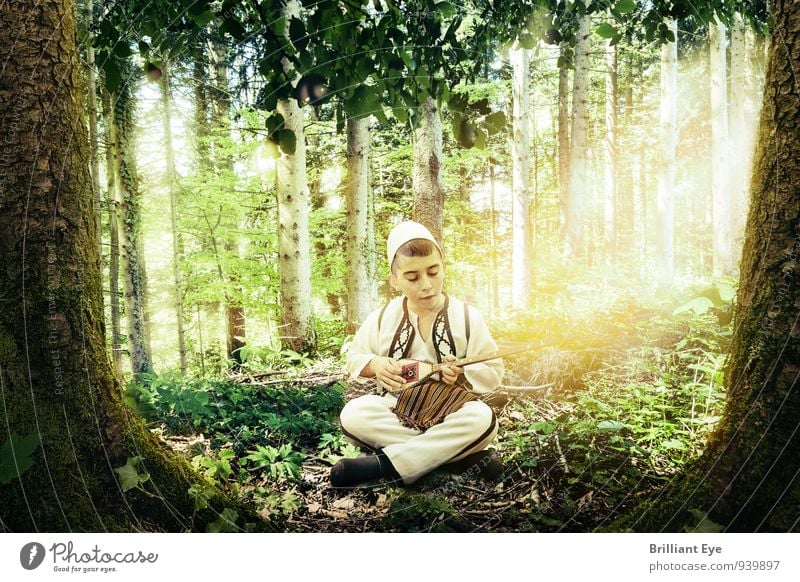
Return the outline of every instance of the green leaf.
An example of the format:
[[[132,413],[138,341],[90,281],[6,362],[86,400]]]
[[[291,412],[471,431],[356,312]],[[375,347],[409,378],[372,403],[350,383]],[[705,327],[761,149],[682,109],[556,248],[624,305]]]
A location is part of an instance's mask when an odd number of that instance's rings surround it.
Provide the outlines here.
[[[209,523],[206,531],[210,533],[230,533],[238,531],[236,524],[238,517],[238,513],[234,510],[229,508],[225,508],[219,518],[213,522]]]
[[[113,49],[114,55],[120,58],[124,59],[131,56],[134,52],[128,42],[121,41],[116,43]]]
[[[493,135],[502,130],[506,123],[506,114],[502,111],[497,111],[487,116],[485,120],[485,125],[489,136]]]
[[[688,526],[684,526],[684,531],[688,532],[707,533],[721,533],[725,528],[723,526],[708,519],[708,514],[698,509],[691,509],[689,511],[697,521],[697,523],[694,527]]]
[[[617,13],[622,14],[626,14],[631,12],[636,9],[636,4],[635,0],[619,0],[615,6],[614,9]]]
[[[114,472],[118,473],[120,482],[123,492],[125,492],[136,487],[141,483],[143,483],[149,479],[148,473],[138,473],[138,466],[143,457],[137,456],[127,458],[127,464],[121,467],[114,468]]]
[[[293,131],[288,129],[281,129],[278,133],[278,138],[280,147],[283,152],[289,155],[293,155],[296,150],[296,137]]]
[[[204,26],[208,24],[213,20],[215,16],[214,11],[207,10],[195,15],[193,13],[192,17],[196,24],[200,26]]]
[[[0,448],[0,484],[7,484],[21,475],[33,465],[34,461],[32,457],[33,454],[40,444],[40,437],[38,433],[33,433],[25,437],[21,438],[12,432],[9,439]]]
[[[525,33],[520,36],[518,40],[520,45],[524,48],[530,50],[535,48],[537,41],[535,37],[529,33]]]
[[[487,145],[487,136],[485,132],[480,128],[476,128],[476,136],[475,147],[481,150],[485,150]]]
[[[597,429],[601,431],[617,431],[622,429],[626,427],[625,424],[618,421],[608,420],[598,422]]]
[[[700,315],[705,313],[713,306],[713,302],[708,297],[698,297],[680,306],[673,311],[671,315],[676,315],[691,310],[696,314]]]
[[[735,297],[736,293],[734,287],[726,283],[720,283],[718,286],[719,294],[722,301],[727,302],[731,301]]]
[[[613,38],[617,35],[617,31],[611,24],[607,23],[600,23],[595,29],[594,33],[602,38],[609,39]]]
[[[448,18],[452,17],[456,13],[456,9],[454,5],[449,2],[443,1],[445,2],[438,2],[434,7],[440,12],[443,17]]]
[[[374,88],[362,84],[355,89],[353,97],[347,100],[344,105],[345,111],[352,117],[360,118],[368,116],[377,112],[381,107],[379,98],[376,94]]]

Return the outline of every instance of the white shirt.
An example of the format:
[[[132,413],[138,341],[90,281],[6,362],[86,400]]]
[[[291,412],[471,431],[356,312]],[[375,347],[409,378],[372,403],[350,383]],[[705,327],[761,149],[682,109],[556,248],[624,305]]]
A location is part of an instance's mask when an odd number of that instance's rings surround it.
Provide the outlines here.
[[[396,330],[403,316],[403,296],[391,300],[384,312],[379,331],[378,324],[381,308],[372,312],[357,331],[347,353],[347,368],[352,378],[357,378],[366,365],[376,356],[387,356]],[[498,350],[481,312],[469,304],[470,337],[468,346],[466,340],[466,330],[464,318],[464,303],[449,295],[448,317],[457,357],[470,357]],[[504,372],[504,366],[501,358],[470,365],[464,368],[464,374],[476,393],[489,393],[501,382]],[[409,320],[415,332],[408,358],[435,363],[437,359],[432,331],[426,340],[423,340],[419,330],[418,315],[409,308]]]

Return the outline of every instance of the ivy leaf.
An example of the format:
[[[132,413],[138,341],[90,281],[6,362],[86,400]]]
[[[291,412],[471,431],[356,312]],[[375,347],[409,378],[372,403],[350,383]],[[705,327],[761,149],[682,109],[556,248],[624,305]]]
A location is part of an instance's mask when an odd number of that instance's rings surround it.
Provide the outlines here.
[[[118,88],[121,82],[121,74],[116,62],[112,59],[106,59],[103,66],[105,86],[109,93],[114,93]]]
[[[125,466],[114,468],[114,472],[118,473],[123,492],[125,492],[136,487],[141,483],[146,482],[149,478],[149,474],[139,472],[139,464],[142,459],[139,455],[138,456],[128,458]]]
[[[20,438],[16,434],[12,433],[9,439],[0,448],[0,484],[7,484],[17,478],[31,467],[34,462],[32,455],[38,447],[40,443],[40,437],[38,433],[33,433],[25,437]]]
[[[238,514],[234,509],[226,508],[217,520],[208,524],[206,531],[210,533],[229,533],[238,531],[236,525],[236,521],[238,518]]]
[[[612,25],[608,23],[600,23],[595,29],[594,33],[602,38],[609,39],[616,37],[617,33],[616,29]]]
[[[288,155],[293,155],[296,150],[296,137],[293,131],[288,129],[281,129],[278,133],[278,139],[281,150]]]

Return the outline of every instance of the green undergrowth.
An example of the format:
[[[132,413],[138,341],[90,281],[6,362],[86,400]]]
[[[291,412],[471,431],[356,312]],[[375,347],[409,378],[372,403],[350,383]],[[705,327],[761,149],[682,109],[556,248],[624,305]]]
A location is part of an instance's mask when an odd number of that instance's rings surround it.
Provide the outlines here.
[[[507,360],[510,377],[533,381],[551,378],[558,367],[561,381],[542,399],[515,399],[497,411],[501,426],[495,445],[507,469],[501,484],[435,472],[408,488],[385,488],[388,498],[376,506],[375,498],[355,492],[344,498],[328,489],[329,467],[340,458],[357,456],[360,451],[348,443],[337,424],[347,386],[339,382],[315,386],[296,381],[309,362],[297,360],[294,374],[284,380],[243,385],[229,380],[197,379],[165,374],[128,387],[125,398],[153,427],[180,449],[206,478],[255,503],[265,517],[287,530],[364,531],[592,531],[605,529],[620,513],[631,510],[643,495],[663,485],[700,454],[724,407],[724,364],[729,340],[732,292],[722,285],[676,296],[659,308],[617,299],[595,300],[593,312],[585,303],[593,300],[588,292],[560,328],[570,330],[570,344],[554,347],[557,358],[544,351]],[[550,311],[542,325],[533,315],[526,333],[524,321],[507,322],[503,337],[527,339],[563,315]]]

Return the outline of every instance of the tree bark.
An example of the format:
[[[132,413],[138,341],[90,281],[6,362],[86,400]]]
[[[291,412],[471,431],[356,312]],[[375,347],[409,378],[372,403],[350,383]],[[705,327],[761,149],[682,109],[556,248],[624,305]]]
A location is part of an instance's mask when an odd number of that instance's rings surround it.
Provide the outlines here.
[[[710,25],[710,76],[711,98],[712,164],[713,228],[713,273],[716,277],[730,275],[733,270],[733,261],[731,227],[730,162],[729,163],[727,88],[726,25],[713,21]]]
[[[441,246],[443,242],[443,219],[444,193],[441,183],[441,168],[443,161],[443,147],[442,124],[436,101],[430,96],[420,105],[421,117],[420,126],[415,132],[413,171],[413,185],[414,197],[412,219],[427,227]]]
[[[95,203],[95,209],[96,229],[98,233],[102,233],[102,190],[100,184],[99,146],[98,139],[97,79],[94,49],[92,42],[93,38],[89,29],[93,21],[93,0],[86,0],[85,12],[87,71],[87,89],[86,93],[89,128],[89,134],[92,186]],[[100,261],[102,265],[102,236],[98,236],[98,244]]]
[[[566,232],[564,252],[566,256],[581,256],[584,251],[584,195],[588,186],[589,157],[588,146],[588,131],[589,119],[587,106],[588,100],[589,54],[589,38],[591,34],[591,19],[589,15],[583,15],[576,36],[573,82],[572,116],[570,152],[570,172],[567,207],[565,225]]]
[[[372,230],[368,211],[370,199],[369,178],[369,163],[370,143],[369,116],[359,119],[347,118],[347,171],[345,181],[345,191],[347,210],[346,249],[347,279],[347,321],[348,329],[352,334],[366,318],[372,310],[370,291],[371,283],[375,273],[375,256],[369,252],[367,233]]]
[[[109,298],[111,322],[111,342],[113,369],[117,380],[121,382],[123,372],[120,291],[119,283],[120,263],[119,223],[117,211],[119,198],[119,178],[118,171],[119,149],[114,116],[113,97],[104,87],[102,93],[106,148],[107,205],[109,225]]]
[[[530,117],[529,81],[530,57],[529,53],[523,46],[512,50],[510,57],[513,69],[512,86],[512,127],[513,131],[511,140],[512,162],[512,306],[518,309],[523,309],[528,306],[531,282],[530,261],[530,225],[529,210],[531,130]]]
[[[731,30],[730,83],[730,148],[732,160],[731,167],[731,189],[732,201],[731,206],[732,252],[734,265],[740,260],[747,212],[750,175],[750,165],[752,161],[752,148],[753,144],[746,117],[748,81],[747,76],[746,24],[741,14],[734,15],[734,24]]]
[[[167,450],[123,404],[120,386],[115,380],[105,347],[102,297],[87,138],[83,117],[83,100],[72,2],[31,3],[23,0],[11,0],[0,13],[0,26],[15,33],[0,35],[0,52],[5,59],[0,75],[0,183],[0,365],[0,382],[7,434],[38,437],[40,444],[32,454],[33,464],[18,477],[0,485],[0,528],[5,531],[181,531],[205,528],[226,506],[237,510],[239,526],[250,520],[263,529],[265,524],[253,511],[213,490],[210,506],[195,513],[193,499],[186,493],[192,485],[204,486],[204,480],[184,461]],[[142,458],[139,468],[149,474],[145,492],[135,488],[124,492],[114,470],[135,455]]]
[[[144,374],[151,374],[153,370],[150,342],[147,279],[141,231],[141,213],[138,170],[136,164],[134,114],[136,103],[132,84],[133,67],[129,61],[120,66],[124,80],[118,89],[112,118],[116,166],[113,171],[116,176],[120,251],[124,281],[124,293],[127,324],[128,346],[132,370],[137,380],[142,380]]]
[[[800,389],[800,209],[800,134],[796,131],[800,123],[800,97],[792,64],[800,58],[800,5],[790,0],[774,0],[772,8],[775,23],[770,47],[762,113],[754,162],[750,209],[747,221],[733,338],[726,370],[727,402],[724,415],[702,457],[686,471],[682,479],[652,499],[644,512],[639,511],[634,528],[642,531],[691,529],[696,520],[690,520],[686,511],[695,508],[728,531],[745,532],[768,531],[797,531],[800,527],[800,454]]]
[[[664,43],[661,48],[660,121],[660,148],[658,178],[657,207],[658,226],[656,246],[659,284],[663,286],[670,285],[674,272],[674,197],[676,169],[677,125],[677,23],[675,19],[667,18],[664,22],[675,37],[675,42]]]
[[[617,53],[616,46],[609,41],[606,45],[606,67],[605,106],[606,137],[605,146],[606,153],[605,166],[604,225],[604,234],[607,258],[615,257],[617,246],[617,210],[616,206],[617,198]]]
[[[170,71],[166,61],[163,65],[160,87],[161,91],[162,120],[165,144],[166,168],[166,178],[170,199],[170,216],[172,233],[173,267],[173,277],[175,288],[176,329],[181,373],[186,375],[187,369],[187,360],[184,325],[181,269],[182,251],[177,219],[178,193],[177,194],[173,141],[172,137],[171,118],[172,101],[170,87]]]

